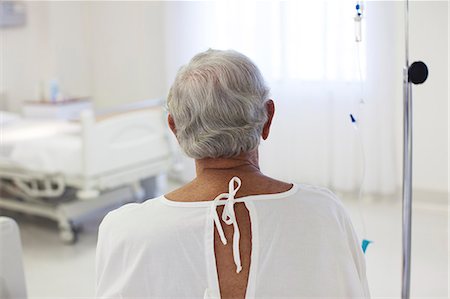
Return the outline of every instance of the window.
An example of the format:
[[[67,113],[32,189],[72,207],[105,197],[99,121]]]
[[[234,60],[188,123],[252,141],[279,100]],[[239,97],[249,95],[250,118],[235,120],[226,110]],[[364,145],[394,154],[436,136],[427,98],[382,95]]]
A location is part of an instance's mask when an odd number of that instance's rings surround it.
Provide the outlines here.
[[[364,40],[358,44],[355,40],[355,24],[354,20],[356,2],[350,1],[323,1],[319,0],[309,1],[250,1],[215,1],[214,12],[214,17],[210,18],[213,35],[212,47],[223,49],[232,48],[242,52],[253,58],[262,69],[264,74],[270,80],[340,81],[357,81],[365,77],[365,57]]]

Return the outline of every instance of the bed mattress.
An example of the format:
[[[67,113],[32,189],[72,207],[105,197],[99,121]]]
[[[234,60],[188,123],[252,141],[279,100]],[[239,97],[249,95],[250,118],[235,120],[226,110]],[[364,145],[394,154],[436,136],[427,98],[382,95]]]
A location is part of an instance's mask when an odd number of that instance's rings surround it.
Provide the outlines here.
[[[80,134],[81,128],[79,123],[66,121],[56,120],[43,121],[39,120],[20,119],[3,126],[0,135],[0,168],[12,167],[12,166],[26,170],[47,173],[61,173],[73,175],[79,174],[82,168],[81,138]]]

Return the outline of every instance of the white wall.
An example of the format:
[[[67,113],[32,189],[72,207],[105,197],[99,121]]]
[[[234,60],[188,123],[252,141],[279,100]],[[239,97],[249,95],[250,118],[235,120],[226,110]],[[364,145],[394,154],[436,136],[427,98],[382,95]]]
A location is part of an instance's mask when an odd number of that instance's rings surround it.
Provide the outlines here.
[[[48,15],[47,19],[48,27],[45,29],[49,37],[49,43],[44,46],[48,52],[47,56],[49,56],[47,61],[49,69],[49,73],[44,76],[47,80],[54,78],[58,79],[62,92],[68,96],[77,97],[91,96],[93,87],[92,80],[91,67],[89,59],[90,50],[86,34],[90,30],[89,25],[89,21],[86,9],[82,2],[51,2],[47,2],[48,11]],[[49,91],[45,90],[46,94]]]
[[[165,96],[165,73],[163,23],[163,6],[161,2],[83,2],[79,1],[57,2],[44,2],[26,2],[27,24],[22,27],[0,29],[0,47],[2,62],[1,73],[2,77],[0,89],[6,94],[8,103],[2,105],[13,111],[19,112],[23,101],[40,99],[42,92],[48,96],[48,87],[43,87],[53,78],[58,79],[63,93],[71,97],[90,96],[96,105],[101,107]]]
[[[48,26],[48,7],[47,3],[29,2],[26,7],[27,9],[27,22],[25,26],[12,28],[0,29],[0,55],[1,59],[0,82],[0,91],[5,94],[4,101],[0,106],[8,109],[14,111],[20,110],[21,102],[27,100],[36,100],[39,96],[39,83],[49,72],[51,56],[48,50],[49,39]]]
[[[97,2],[86,3],[89,16],[89,23],[90,62],[92,69],[92,80],[93,84],[92,95],[97,106],[109,106],[131,101],[138,101],[153,98],[165,97],[165,51],[164,42],[163,5],[161,1],[147,2]]]

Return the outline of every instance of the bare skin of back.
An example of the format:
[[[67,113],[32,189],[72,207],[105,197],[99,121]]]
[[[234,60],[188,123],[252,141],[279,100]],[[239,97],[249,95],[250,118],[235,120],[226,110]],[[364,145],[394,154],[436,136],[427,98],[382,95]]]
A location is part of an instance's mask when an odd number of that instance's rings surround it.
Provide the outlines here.
[[[220,193],[228,192],[228,184],[232,177],[237,176],[242,180],[242,185],[237,193],[236,198],[252,195],[282,193],[292,188],[292,184],[283,182],[267,177],[260,172],[258,162],[258,154],[256,150],[255,152],[243,154],[236,158],[224,159],[204,159],[196,161],[196,167],[197,177],[190,183],[166,195],[168,199],[176,201],[211,201]],[[227,225],[221,220],[225,235],[228,241],[227,245],[223,245],[215,228],[214,245],[218,278],[221,298],[230,299],[245,298],[251,262],[252,245],[251,240],[251,224],[248,210],[243,203],[235,203],[235,211],[240,233],[240,249],[242,268],[241,273],[236,273],[236,266],[233,260],[232,242],[234,231],[232,225]],[[218,206],[218,214],[222,214],[223,206]]]

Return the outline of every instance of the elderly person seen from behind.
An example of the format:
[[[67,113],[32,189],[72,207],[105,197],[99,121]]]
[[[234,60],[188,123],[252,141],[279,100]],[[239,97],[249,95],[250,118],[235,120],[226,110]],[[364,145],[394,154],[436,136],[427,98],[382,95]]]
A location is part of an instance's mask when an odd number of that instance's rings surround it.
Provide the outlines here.
[[[363,253],[348,216],[339,199],[327,189],[308,185],[280,181],[262,174],[258,161],[258,147],[260,140],[268,138],[275,111],[274,102],[268,98],[269,91],[258,68],[246,56],[234,51],[209,50],[195,56],[188,64],[180,69],[172,86],[167,101],[169,113],[168,124],[184,152],[196,161],[196,177],[189,183],[167,194],[140,204],[128,204],[108,214],[100,226],[97,253],[97,298],[104,298],[365,298],[369,297]]]

